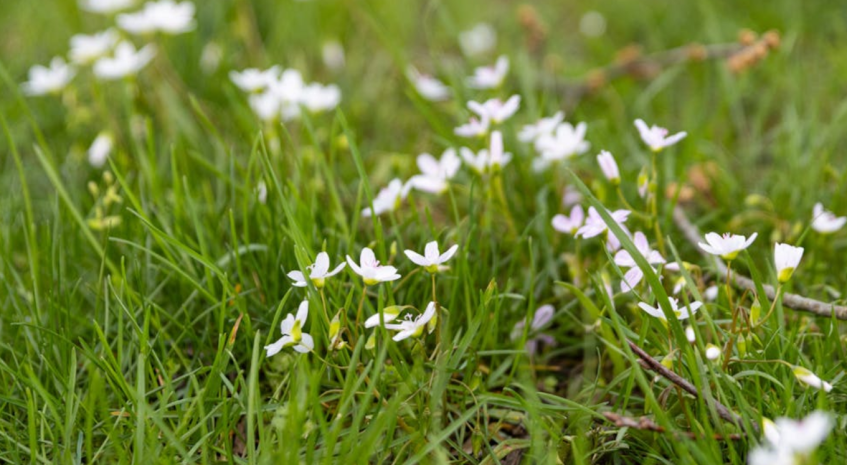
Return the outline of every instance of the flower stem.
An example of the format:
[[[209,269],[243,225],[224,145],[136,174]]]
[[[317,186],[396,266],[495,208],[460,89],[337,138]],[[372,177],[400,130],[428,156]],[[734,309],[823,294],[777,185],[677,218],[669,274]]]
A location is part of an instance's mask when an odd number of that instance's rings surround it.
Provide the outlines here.
[[[359,328],[363,306],[365,301],[367,290],[367,285],[363,285],[362,296],[356,313],[356,317],[355,324],[352,329],[356,341],[353,341],[352,344],[355,347],[357,341],[359,336]]]
[[[732,262],[731,260],[727,262],[727,271],[725,288],[727,296],[728,304],[730,308],[732,316],[732,319],[730,331],[730,336],[726,344],[724,352],[723,370],[727,369],[729,362],[735,339],[735,331],[737,320],[737,314],[736,310],[733,306],[731,292],[731,268]]]

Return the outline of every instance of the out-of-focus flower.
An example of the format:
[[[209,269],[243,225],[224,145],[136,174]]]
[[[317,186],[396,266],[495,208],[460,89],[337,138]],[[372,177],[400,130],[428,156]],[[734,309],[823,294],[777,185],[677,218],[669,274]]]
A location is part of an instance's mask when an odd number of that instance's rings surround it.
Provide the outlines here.
[[[149,44],[138,50],[130,42],[124,41],[118,44],[115,48],[113,56],[101,58],[95,62],[93,69],[94,74],[99,78],[105,80],[114,80],[134,75],[146,66],[155,55],[156,51],[154,45]]]
[[[442,155],[440,160],[427,153],[420,154],[417,158],[417,164],[422,174],[413,176],[409,179],[408,183],[415,189],[426,192],[438,194],[446,190],[448,186],[447,182],[455,176],[461,165],[461,161],[454,148],[448,148]]]
[[[823,205],[820,203],[816,203],[813,210],[812,229],[820,233],[825,234],[833,233],[841,229],[847,222],[847,217],[838,217],[832,212],[824,209]]]
[[[405,199],[411,187],[408,183],[404,184],[400,179],[395,178],[385,187],[381,189],[377,195],[373,200],[373,209],[367,207],[362,210],[362,216],[366,217],[370,217],[374,215],[378,216],[384,213],[392,211],[399,206],[400,202]]]
[[[500,56],[494,66],[480,67],[475,69],[473,76],[469,77],[467,83],[469,87],[477,89],[491,89],[499,87],[502,83],[509,69],[509,59],[505,56]]]
[[[219,69],[223,56],[224,51],[220,44],[214,41],[210,41],[203,47],[199,61],[200,67],[204,74],[211,74],[215,72]]]
[[[597,157],[598,162],[604,175],[612,184],[616,186],[620,184],[620,175],[617,163],[610,152],[603,150]]]
[[[308,334],[302,331],[308,316],[308,311],[309,303],[305,299],[299,306],[296,316],[292,314],[288,314],[285,319],[281,322],[280,326],[282,337],[272,344],[264,347],[268,357],[275,355],[285,348],[290,347],[296,351],[302,353],[306,353],[314,349],[314,342],[312,337]]]
[[[104,31],[90,35],[78,34],[71,37],[69,56],[72,61],[79,65],[87,65],[108,54],[117,43],[119,39],[118,33],[111,28]]]
[[[416,337],[421,335],[425,326],[432,320],[436,312],[436,307],[435,302],[430,302],[422,315],[415,317],[411,314],[405,314],[405,320],[398,323],[385,324],[385,328],[390,330],[399,331],[392,339],[398,342],[409,337]]]
[[[546,135],[550,137],[564,118],[564,113],[560,111],[549,117],[540,119],[534,124],[524,125],[518,136],[519,141],[527,143],[535,142],[539,138]]]
[[[570,158],[576,155],[584,153],[590,148],[590,143],[584,140],[587,129],[586,123],[580,123],[575,127],[568,123],[563,123],[558,125],[553,133],[540,136],[535,143],[535,147],[541,156],[535,160],[535,168],[539,171],[544,169],[552,163]]]
[[[703,305],[702,302],[697,301],[693,302],[688,306],[680,308],[677,299],[671,298],[669,300],[673,311],[677,318],[677,319],[682,320],[686,319],[695,314],[698,309]],[[666,321],[666,316],[660,307],[653,307],[641,301],[638,305],[643,310],[652,316]]]
[[[565,187],[564,192],[562,198],[562,203],[565,207],[569,207],[578,204],[582,201],[582,195],[577,189],[570,185]]]
[[[88,161],[91,166],[95,168],[100,168],[104,166],[112,150],[113,144],[113,140],[111,134],[104,131],[97,136],[91,145],[88,151]]]
[[[426,244],[424,256],[414,251],[405,249],[404,253],[412,262],[422,267],[429,273],[434,274],[447,268],[443,264],[449,260],[454,255],[458,248],[458,245],[454,245],[442,254],[440,253],[437,241],[432,241]]]
[[[322,59],[325,65],[328,68],[333,71],[338,71],[344,68],[346,63],[344,48],[338,40],[331,40],[324,43],[322,47]]]
[[[134,0],[80,0],[79,4],[81,9],[93,13],[108,15],[131,7],[137,2]]]
[[[474,117],[471,117],[468,123],[457,127],[453,130],[455,134],[462,137],[481,137],[487,134],[489,129],[490,121],[489,119],[485,118],[478,119]]]
[[[587,12],[580,18],[579,27],[580,32],[587,37],[598,37],[604,35],[606,28],[606,19],[601,13],[592,10]]]
[[[492,26],[486,23],[479,23],[471,29],[460,33],[459,38],[460,46],[464,54],[468,56],[475,56],[483,54],[493,49],[496,44],[496,32]]]
[[[380,325],[380,318],[383,322],[387,323],[396,319],[399,315],[403,308],[402,306],[393,305],[383,308],[382,317],[381,316],[380,313],[376,313],[367,319],[364,324],[365,328],[372,328]]]
[[[361,251],[359,264],[356,264],[348,254],[347,258],[347,262],[355,273],[363,278],[364,284],[368,286],[375,285],[384,282],[394,281],[402,277],[397,272],[396,268],[392,266],[383,266],[376,260],[374,252],[369,248],[365,248]]]
[[[819,390],[823,390],[826,392],[830,392],[833,387],[831,384],[823,380],[809,370],[803,367],[795,366],[793,370],[793,374],[801,383]]]
[[[490,99],[483,103],[472,101],[468,102],[468,108],[475,113],[482,119],[487,119],[496,124],[500,123],[511,117],[519,108],[520,102],[520,95],[514,95],[504,102],[499,99]]]
[[[584,225],[585,215],[583,208],[579,205],[575,205],[571,210],[570,215],[558,214],[553,217],[552,221],[552,225],[554,229],[560,232],[568,234],[575,235],[579,229]]]
[[[420,73],[414,66],[408,66],[406,74],[407,77],[414,87],[419,95],[421,95],[424,99],[435,102],[443,101],[449,99],[450,95],[450,88],[441,81],[432,76]]]
[[[721,349],[713,344],[709,343],[706,347],[705,355],[708,360],[715,360],[721,357]]]
[[[552,319],[555,309],[553,306],[548,304],[537,309],[530,324],[530,333],[525,345],[527,352],[534,355],[537,352],[539,343],[543,343],[546,345],[551,346],[555,344],[555,339],[545,334],[532,334],[539,332],[547,326]],[[517,341],[522,337],[526,323],[526,318],[516,323],[511,333],[511,341]]]
[[[120,14],[117,18],[118,26],[130,33],[139,35],[160,32],[167,34],[181,34],[194,29],[195,25],[194,19],[195,5],[188,1],[178,3],[172,0],[160,0],[145,3],[144,7],[137,12]]]
[[[76,74],[76,70],[71,65],[67,64],[63,58],[57,56],[52,59],[49,66],[35,65],[31,67],[28,74],[29,80],[22,85],[23,92],[28,95],[35,96],[50,94],[56,94],[62,91],[73,78]]]
[[[766,443],[760,445],[751,451],[749,458],[750,465],[794,465],[810,463],[808,460],[812,454],[828,436],[834,424],[831,414],[821,411],[815,411],[803,419],[798,421],[788,418],[778,418],[775,423],[766,418],[762,420],[762,428]]]
[[[685,329],[685,335],[688,342],[693,344],[696,340],[696,334],[692,326],[687,326]]]
[[[668,136],[668,130],[664,128],[655,125],[649,128],[642,119],[637,119],[634,124],[637,128],[642,139],[654,152],[658,152],[667,147],[674,145],[687,136],[687,132],[680,132],[674,135]]]
[[[272,83],[276,81],[280,73],[280,66],[272,66],[270,69],[262,70],[255,68],[249,68],[240,72],[236,71],[232,71],[228,74],[232,82],[243,91],[248,92],[258,92],[267,89]]]
[[[332,110],[337,107],[341,99],[341,93],[339,87],[333,84],[325,85],[318,83],[311,83],[304,88],[301,97],[301,103],[309,112],[316,113]]]
[[[790,279],[803,256],[804,250],[802,247],[797,247],[786,244],[775,243],[775,263],[779,283],[785,283]]]
[[[624,275],[624,279],[621,285],[622,292],[629,292],[642,280],[644,275],[629,252],[625,250],[619,250],[614,257],[615,262],[620,268],[630,268]],[[665,260],[659,252],[651,249],[645,235],[639,231],[634,234],[633,241],[639,253],[646,259],[649,264],[654,265],[665,263]]]
[[[712,255],[717,255],[726,260],[734,260],[740,252],[750,246],[757,236],[757,233],[753,233],[748,239],[741,235],[736,235],[728,233],[722,235],[712,232],[705,235],[706,244],[702,243],[697,243],[701,248]]]
[[[620,243],[614,234],[610,232],[607,225],[596,209],[593,206],[589,207],[588,214],[584,225],[577,231],[576,236],[588,239],[602,234],[606,236],[607,246],[610,250],[615,251],[620,248]],[[631,211],[620,209],[610,213],[614,221],[622,228],[627,231],[623,223],[627,220]]]
[[[309,274],[309,278],[316,288],[320,289],[325,286],[326,279],[335,275],[342,271],[347,264],[343,262],[330,271],[330,261],[327,252],[320,252],[317,256],[314,264],[308,266]],[[298,270],[294,270],[288,273],[288,277],[294,281],[293,285],[296,287],[306,287],[307,283],[304,274]]]
[[[257,199],[262,205],[266,204],[267,200],[268,191],[267,186],[264,180],[260,180],[256,186],[256,193]]]
[[[493,131],[491,137],[490,149],[482,149],[476,155],[469,149],[463,147],[459,150],[463,159],[474,171],[480,174],[484,174],[492,171],[496,171],[508,164],[512,157],[511,153],[504,152],[502,138],[502,134],[498,131]]]

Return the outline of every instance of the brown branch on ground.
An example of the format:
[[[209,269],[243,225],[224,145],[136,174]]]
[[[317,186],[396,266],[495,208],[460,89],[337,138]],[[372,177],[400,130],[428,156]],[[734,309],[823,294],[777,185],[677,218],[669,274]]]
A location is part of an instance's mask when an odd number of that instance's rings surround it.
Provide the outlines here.
[[[809,312],[821,316],[829,317],[833,315],[839,320],[847,320],[847,307],[824,302],[791,293],[782,293],[782,300],[783,306],[796,310]],[[714,258],[716,263],[716,271],[721,278],[725,280],[727,273],[727,267],[721,259],[708,254],[696,245],[704,239],[699,230],[689,219],[681,207],[677,205],[673,212],[674,221],[687,240],[705,256]],[[734,271],[731,277],[737,287],[757,294],[757,290],[753,280]],[[770,285],[763,284],[764,293],[771,301],[776,298],[776,289]]]
[[[737,42],[706,45],[693,43],[680,47],[645,55],[641,53],[640,46],[630,45],[619,51],[615,61],[608,65],[591,71],[581,78],[553,83],[552,88],[557,92],[563,94],[566,102],[571,105],[616,79],[627,76],[637,79],[652,79],[671,66],[683,63],[711,60],[724,60],[728,69],[734,73],[741,73],[764,59],[770,51],[778,48],[780,41],[779,32],[772,30],[767,32],[759,38],[751,31],[742,29]]]
[[[634,429],[664,433],[668,432],[665,428],[657,424],[650,418],[643,416],[638,419],[621,415],[611,412],[604,412],[603,416],[618,427],[628,427]],[[706,437],[689,431],[675,431],[671,433],[676,437],[695,440],[707,438]],[[715,434],[710,437],[716,441],[730,440],[742,440],[746,435],[735,433],[727,435]]]
[[[652,357],[632,341],[626,340],[630,347],[643,362],[643,366],[653,371],[667,379],[687,392],[696,398],[701,396],[694,385],[689,382],[664,366],[657,360]],[[731,411],[721,403],[715,399],[706,397],[706,401],[722,419],[742,429],[745,429],[741,417]],[[752,421],[753,430],[758,434],[758,424]]]

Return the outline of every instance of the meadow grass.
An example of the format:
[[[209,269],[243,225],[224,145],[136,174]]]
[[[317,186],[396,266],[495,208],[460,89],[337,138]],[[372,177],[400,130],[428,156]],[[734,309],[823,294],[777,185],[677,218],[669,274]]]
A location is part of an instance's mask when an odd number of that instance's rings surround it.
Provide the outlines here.
[[[197,2],[197,28],[188,34],[154,37],[160,53],[135,81],[99,82],[82,70],[62,96],[28,97],[19,90],[29,67],[65,52],[71,34],[102,30],[110,21],[81,11],[73,1],[11,2],[0,16],[1,154],[0,290],[0,463],[538,463],[743,464],[762,437],[757,431],[763,417],[801,418],[815,410],[831,411],[836,427],[814,456],[823,464],[846,460],[843,323],[757,298],[773,315],[732,353],[733,364],[705,358],[706,344],[728,342],[734,305],[748,311],[756,298],[716,279],[714,263],[683,238],[671,216],[678,203],[702,230],[760,235],[731,265],[760,285],[777,283],[772,243],[803,245],[806,255],[785,290],[828,302],[844,302],[847,280],[847,232],[824,236],[808,228],[816,201],[843,216],[847,210],[847,104],[843,91],[845,27],[842,7],[825,2],[601,2],[592,6],[607,18],[606,34],[592,39],[579,34],[578,20],[589,7],[578,2],[493,2],[277,1]],[[550,227],[567,186],[582,193],[583,206],[626,207],[598,169],[594,154],[611,150],[621,167],[623,196],[645,213],[650,209],[637,195],[636,177],[654,159],[631,123],[636,117],[689,135],[659,155],[656,218],[661,236],[634,215],[627,224],[664,243],[666,259],[692,263],[681,274],[689,284],[688,301],[704,301],[705,288],[716,283],[719,295],[692,318],[697,343],[687,342],[684,322],[653,319],[636,306],[641,300],[668,311],[674,275],[654,272],[627,237],[611,225],[646,276],[634,294],[619,292],[622,272],[598,239],[577,240]],[[373,218],[360,215],[389,179],[414,175],[416,154],[479,143],[454,136],[453,128],[467,120],[466,100],[513,95],[522,95],[521,110],[501,128],[513,160],[497,175],[480,177],[464,167],[441,197],[413,191],[396,210]],[[576,101],[561,92],[562,83],[578,81],[633,42],[652,52],[689,44],[731,43],[744,28],[780,31],[780,47],[742,73],[731,73],[722,59],[674,65],[642,80],[626,78],[610,82]],[[261,124],[226,74],[231,70],[275,65],[300,69],[309,80],[340,85],[343,103],[335,110],[284,124]],[[348,328],[346,349],[329,350],[329,320],[340,311],[352,322],[360,308],[366,317],[395,304],[422,310],[433,299],[442,307],[438,332],[394,343],[388,329],[374,329],[374,348],[365,348],[370,330]],[[516,140],[520,127],[564,108],[568,122],[587,121],[590,152],[540,174],[531,169],[532,148]],[[306,269],[323,250],[334,265],[366,248],[399,270],[401,280],[365,287],[349,266],[323,287],[294,288],[287,272]],[[279,323],[305,299],[311,304],[307,329],[316,341],[312,353],[284,352],[267,358],[263,347],[280,338]],[[498,30],[497,52],[481,59],[462,58],[455,37],[481,20]],[[462,83],[473,67],[490,63],[499,52],[512,58],[509,75],[501,91],[473,91]],[[419,97],[403,75],[408,64],[439,74],[456,92],[448,102],[435,104]],[[459,250],[434,280],[402,254],[434,240]],[[627,340],[659,358],[674,350],[668,367],[697,387],[697,398],[641,366]],[[544,332],[556,341],[530,354],[524,344],[538,334],[527,325],[512,338],[514,326],[548,303],[556,309]],[[115,134],[116,147],[103,169],[89,167],[85,150],[103,128]],[[332,72],[319,58],[326,40],[339,40],[346,53],[344,69]],[[786,365],[805,367],[835,386],[830,393],[805,387]],[[654,421],[664,432],[617,426],[603,415],[609,412]],[[200,65],[210,42],[222,51],[213,70]],[[719,418],[714,399],[743,419],[738,426]],[[256,199],[259,180],[267,185],[267,202]],[[521,20],[534,10],[540,30]],[[120,219],[110,227],[96,227],[110,215]]]

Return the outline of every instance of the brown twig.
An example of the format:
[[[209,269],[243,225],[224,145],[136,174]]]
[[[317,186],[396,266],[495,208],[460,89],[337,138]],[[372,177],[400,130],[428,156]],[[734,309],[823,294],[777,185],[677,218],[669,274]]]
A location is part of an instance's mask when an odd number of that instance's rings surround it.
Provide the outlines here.
[[[665,428],[657,424],[650,418],[643,416],[637,419],[630,417],[624,416],[611,412],[604,412],[603,415],[606,419],[612,422],[618,427],[628,427],[634,429],[650,431],[661,433],[668,432]],[[690,431],[675,431],[670,433],[677,437],[682,437],[695,440],[707,438],[706,437]],[[720,441],[725,440],[742,440],[746,435],[735,433],[727,435],[715,434],[711,436],[712,439]]]
[[[837,319],[847,320],[847,306],[837,305],[816,300],[799,295],[786,292],[782,294],[782,302],[784,306],[795,310],[804,311],[827,317],[834,315]],[[674,221],[687,240],[705,256],[713,257],[698,247],[697,243],[703,240],[699,230],[689,219],[681,207],[677,206],[673,212]],[[737,271],[733,271],[732,280],[737,287],[756,293],[757,291],[754,281],[746,276],[740,275]],[[714,257],[716,264],[716,270],[722,279],[727,276],[727,267],[720,258]],[[763,288],[768,299],[772,300],[776,298],[776,290],[772,285],[763,284]]]
[[[626,76],[638,79],[653,78],[667,68],[680,63],[714,60],[725,60],[727,66],[733,73],[740,73],[763,59],[772,50],[779,46],[780,38],[776,31],[768,31],[759,39],[750,31],[741,31],[738,42],[706,45],[695,43],[642,56],[640,50],[636,45],[627,47],[620,51],[615,62],[589,72],[583,77],[573,80],[556,82],[552,86],[554,90],[564,95],[566,103],[572,104],[615,79]]]
[[[646,367],[664,377],[690,394],[695,397],[701,397],[695,386],[686,380],[664,366],[658,361],[652,357],[637,345],[631,341],[627,340],[630,347],[643,362]],[[731,411],[725,406],[715,399],[709,398],[705,398],[706,402],[712,406],[717,414],[726,421],[743,429],[744,427],[741,417]],[[758,425],[755,423],[751,423],[755,432],[758,433]]]

